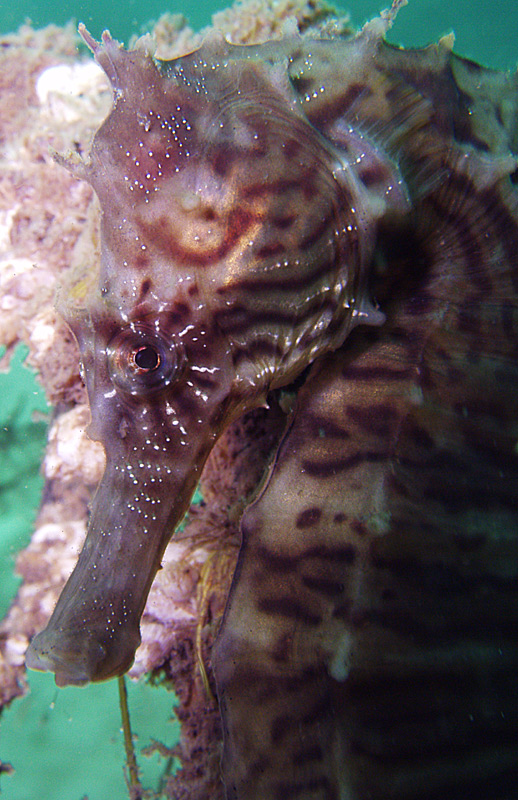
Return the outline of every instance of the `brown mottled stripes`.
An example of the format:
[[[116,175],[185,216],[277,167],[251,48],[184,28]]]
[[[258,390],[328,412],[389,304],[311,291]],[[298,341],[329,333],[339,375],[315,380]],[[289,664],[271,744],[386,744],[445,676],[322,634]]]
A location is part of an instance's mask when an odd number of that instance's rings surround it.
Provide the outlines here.
[[[412,125],[426,126],[425,134],[436,133],[483,153],[506,154],[517,147],[515,128],[516,98],[518,79],[516,75],[496,75],[456,55],[445,44],[433,45],[424,50],[402,50],[380,40],[370,47],[362,39],[338,43],[334,40],[313,41],[291,53],[289,70],[292,83],[302,100],[308,119],[320,130],[328,130],[336,119],[345,118],[369,136],[379,136],[385,146],[388,140],[401,144]],[[426,101],[420,106],[416,101],[419,96]],[[413,104],[417,119],[411,112]]]
[[[341,350],[322,359],[299,394],[297,409],[267,486],[243,519],[243,548],[216,652],[216,665],[226,739],[224,774],[229,799],[393,800],[511,800],[518,784],[518,643],[518,458],[517,453],[518,387],[518,221],[516,196],[507,180],[498,178],[498,164],[470,154],[466,159],[451,145],[436,157],[446,177],[414,199],[411,227],[400,240],[393,230],[383,239],[385,262],[373,279],[373,289],[388,317],[383,329],[354,332]]]
[[[226,754],[225,763],[241,766],[226,777],[229,798],[401,798],[511,798],[516,779],[518,716],[516,701],[518,594],[515,574],[518,471],[508,469],[504,480],[495,473],[491,459],[475,458],[470,471],[457,475],[461,453],[448,453],[434,465],[435,415],[428,409],[429,432],[424,435],[421,407],[413,401],[411,380],[359,379],[359,367],[372,370],[383,357],[383,344],[363,356],[359,333],[355,350],[357,371],[350,382],[347,367],[328,358],[300,398],[300,414],[280,450],[276,469],[264,494],[244,516],[244,548],[217,652],[218,678],[228,745],[239,749]],[[493,505],[451,503],[446,486],[457,499],[471,496],[469,483],[475,470],[496,490]],[[343,431],[326,422],[326,410],[334,424],[337,397],[341,398]],[[387,421],[387,403],[395,410]]]

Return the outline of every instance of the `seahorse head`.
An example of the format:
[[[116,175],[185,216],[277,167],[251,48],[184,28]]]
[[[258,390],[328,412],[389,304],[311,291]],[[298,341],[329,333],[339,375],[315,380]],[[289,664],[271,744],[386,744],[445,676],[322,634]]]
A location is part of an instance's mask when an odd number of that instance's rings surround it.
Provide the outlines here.
[[[366,275],[383,198],[374,204],[343,153],[338,153],[307,120],[287,73],[285,55],[276,60],[257,57],[257,49],[236,48],[219,39],[206,42],[199,51],[170,62],[156,62],[143,50],[125,51],[106,33],[100,45],[83,29],[82,34],[111,81],[114,95],[113,109],[96,135],[88,161],[67,166],[93,186],[102,206],[100,277],[82,303],[64,303],[65,314],[78,340],[91,408],[90,435],[104,444],[107,468],[94,499],[85,546],[46,629],[33,640],[27,655],[28,666],[55,671],[57,684],[79,684],[120,674],[130,666],[140,639],[139,622],[151,584],[170,536],[186,511],[205,460],[222,429],[243,412],[264,403],[268,392],[291,381],[320,354],[339,346],[356,322],[381,320],[366,298]]]

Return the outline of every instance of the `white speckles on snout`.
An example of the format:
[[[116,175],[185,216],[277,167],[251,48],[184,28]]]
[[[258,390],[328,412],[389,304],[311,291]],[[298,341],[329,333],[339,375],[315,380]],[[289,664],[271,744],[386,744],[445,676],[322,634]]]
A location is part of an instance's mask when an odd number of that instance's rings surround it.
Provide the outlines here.
[[[144,415],[145,408],[142,412],[141,425],[136,427],[145,434],[139,443],[132,445],[131,454],[123,455],[124,461],[113,466],[114,471],[120,475],[126,485],[129,483],[133,488],[126,493],[126,509],[138,517],[140,530],[146,535],[148,525],[156,521],[159,507],[167,498],[168,486],[175,470],[170,465],[171,460],[177,462],[178,456],[174,446],[184,448],[187,444],[187,432],[175,415],[171,420],[172,409],[168,419],[171,429],[163,423],[154,430],[151,424],[142,425],[142,419],[149,419],[149,415]]]

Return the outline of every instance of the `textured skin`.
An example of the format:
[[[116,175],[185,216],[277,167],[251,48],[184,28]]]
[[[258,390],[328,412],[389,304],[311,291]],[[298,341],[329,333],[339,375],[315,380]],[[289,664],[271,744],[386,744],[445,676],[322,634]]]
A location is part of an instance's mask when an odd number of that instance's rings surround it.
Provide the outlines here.
[[[499,115],[497,95],[492,110],[483,99],[496,78],[438,48],[412,54],[382,47],[376,62],[384,72],[383,96],[369,85],[342,88],[343,96],[353,95],[355,123],[374,130],[377,116],[386,124],[398,111],[382,98],[398,98],[431,119],[408,139],[404,127],[389,131],[411,194],[413,210],[404,229],[388,228],[381,236],[383,258],[373,276],[373,291],[388,319],[380,330],[354,332],[340,351],[319,362],[301,390],[291,427],[280,446],[272,475],[260,498],[244,513],[242,550],[217,647],[216,667],[225,731],[225,775],[228,798],[414,798],[515,797],[517,781],[517,674],[518,460],[517,456],[518,256],[517,198],[505,173],[515,167],[505,146],[512,146],[516,117],[507,131],[486,118]],[[471,120],[463,115],[453,71],[464,84],[463,106],[472,110]],[[409,83],[436,106],[415,103]],[[469,74],[476,76],[479,93],[467,94]],[[314,121],[328,120],[332,108],[319,108]],[[503,94],[512,87],[502,79]],[[488,155],[494,149],[504,160]]]
[[[305,119],[294,87],[286,80],[284,44],[271,60],[218,40],[183,58],[157,66],[145,51],[126,52],[106,33],[98,46],[83,29],[83,34],[114,86],[114,108],[95,136],[88,163],[66,162],[76,175],[92,183],[103,209],[101,267],[98,282],[87,291],[88,279],[73,286],[61,307],[79,342],[92,415],[90,435],[106,445],[106,470],[95,497],[85,547],[46,629],[32,641],[26,661],[30,667],[54,670],[59,685],[107,679],[129,668],[139,641],[139,619],[165,547],[188,506],[207,455],[223,428],[243,413],[264,403],[267,392],[292,381],[318,356],[338,346],[358,322],[380,323],[384,318],[370,306],[365,286],[380,215],[407,211],[398,173],[372,150],[368,158],[377,174],[373,190],[366,187],[352,164]]]
[[[464,281],[465,261],[458,258],[460,280],[448,259],[449,281],[437,281],[446,252],[435,239],[426,239],[421,254],[426,266],[417,292],[413,276],[392,287],[387,324],[378,335],[353,334],[341,357],[327,357],[303,386],[293,424],[279,449],[275,470],[263,494],[243,516],[243,550],[217,648],[217,672],[226,730],[228,797],[271,798],[513,797],[516,784],[516,691],[517,645],[516,546],[518,474],[516,462],[516,309],[473,306],[473,300],[450,305],[443,297]],[[455,222],[437,226],[449,248],[462,248]],[[494,280],[494,295],[514,292],[510,272]],[[498,252],[499,244],[491,234],[487,243]]]
[[[84,34],[115,89],[114,109],[96,136],[89,161],[72,169],[93,184],[103,207],[103,251],[99,284],[83,302],[77,287],[65,311],[80,344],[92,410],[92,433],[107,450],[107,469],[94,501],[87,542],[48,626],[31,644],[28,665],[54,670],[58,684],[99,680],[127,670],[139,641],[138,622],[164,547],[187,506],[210,447],[227,424],[308,370],[262,493],[242,516],[243,545],[213,658],[224,731],[223,777],[228,800],[362,800],[515,797],[517,784],[518,472],[517,448],[518,202],[513,182],[516,172],[518,90],[516,79],[488,72],[453,55],[445,44],[406,53],[382,42],[391,15],[372,22],[353,39],[289,39],[245,49],[212,39],[192,55],[156,66],[143,51],[124,52],[106,35],[101,46]],[[355,327],[358,322],[383,323],[368,298],[378,301],[386,318],[381,327]]]

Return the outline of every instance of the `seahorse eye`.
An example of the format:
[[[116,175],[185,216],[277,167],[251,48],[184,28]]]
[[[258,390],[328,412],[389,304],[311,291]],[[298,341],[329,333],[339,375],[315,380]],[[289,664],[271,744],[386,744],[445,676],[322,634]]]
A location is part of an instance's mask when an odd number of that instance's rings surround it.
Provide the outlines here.
[[[154,393],[168,386],[178,373],[179,360],[176,343],[144,325],[133,324],[116,334],[108,345],[107,352],[110,375],[115,385],[126,393],[136,396]]]
[[[136,366],[145,372],[149,372],[155,370],[159,367],[161,362],[160,355],[156,348],[150,345],[145,345],[138,348],[134,353],[134,359]]]

